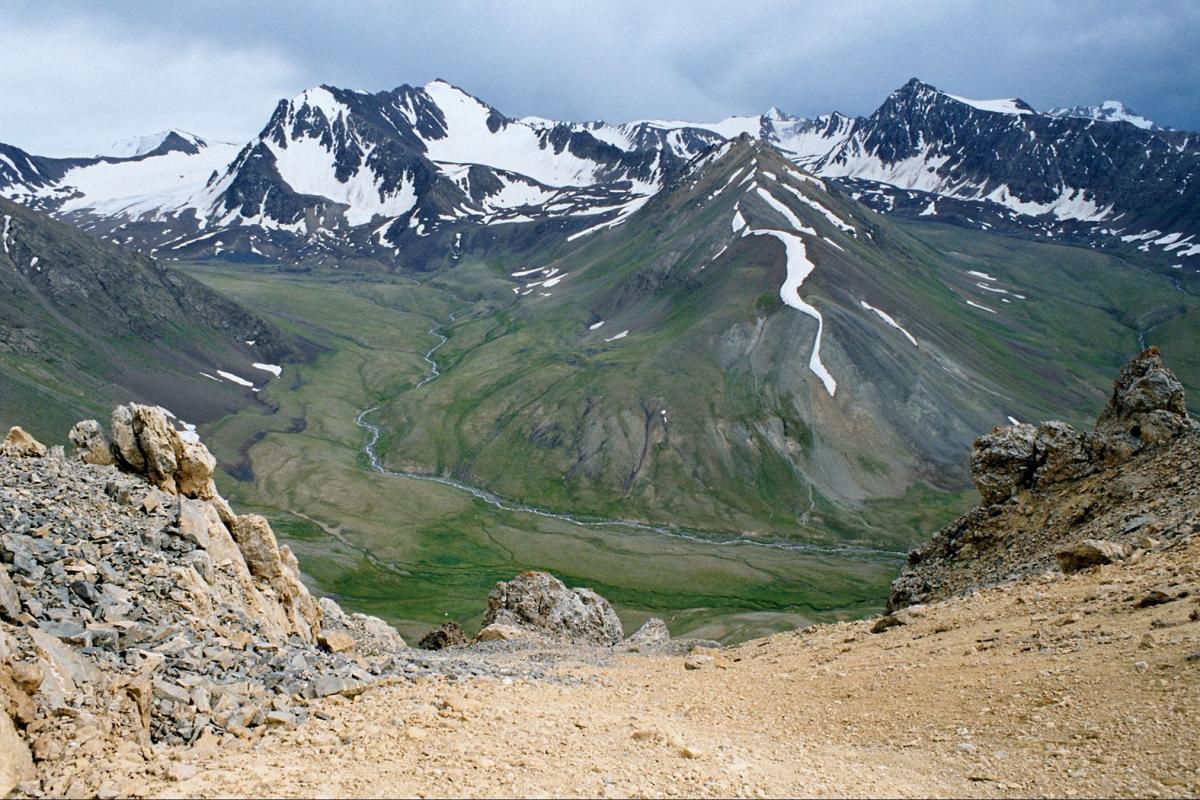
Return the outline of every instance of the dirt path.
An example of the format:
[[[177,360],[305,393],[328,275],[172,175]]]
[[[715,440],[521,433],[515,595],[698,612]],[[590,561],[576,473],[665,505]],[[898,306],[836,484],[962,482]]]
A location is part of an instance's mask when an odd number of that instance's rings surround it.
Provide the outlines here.
[[[1200,620],[1200,549],[1195,537],[1169,551],[1075,576],[1050,575],[920,611],[906,625],[873,635],[870,622],[828,625],[747,643],[687,670],[684,657],[630,655],[607,667],[573,667],[579,686],[496,681],[456,684],[438,680],[394,686],[319,708],[328,718],[252,741],[226,740],[214,754],[181,753],[180,782],[153,781],[142,788],[150,793],[183,795],[426,796],[802,796],[1196,795],[1200,788]],[[1152,607],[1134,608],[1155,587],[1175,599]]]

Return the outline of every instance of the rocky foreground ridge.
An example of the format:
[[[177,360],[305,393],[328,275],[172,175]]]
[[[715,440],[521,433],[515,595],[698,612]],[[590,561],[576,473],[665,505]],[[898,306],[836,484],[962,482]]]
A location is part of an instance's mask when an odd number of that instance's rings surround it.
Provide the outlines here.
[[[302,582],[296,558],[286,545],[279,545],[265,517],[235,513],[216,490],[212,477],[216,460],[192,432],[177,430],[162,408],[132,404],[115,409],[108,436],[94,420],[79,422],[69,434],[75,453],[46,447],[15,427],[0,446],[0,797],[16,788],[29,795],[129,794],[131,775],[154,776],[170,769],[163,756],[170,747],[214,748],[231,737],[251,740],[265,730],[304,724],[320,697],[352,697],[374,685],[432,674],[541,677],[542,666],[505,666],[485,652],[521,639],[525,644],[581,641],[609,647],[622,641],[621,625],[608,602],[586,589],[569,590],[552,576],[530,572],[496,586],[479,640],[474,657],[463,650],[467,638],[452,623],[432,633],[422,645],[440,654],[411,650],[393,628],[375,617],[345,613],[330,598],[315,599]],[[651,626],[627,646],[667,642],[665,626]],[[107,781],[100,762],[124,778]]]
[[[942,599],[1049,569],[1078,570],[1173,547],[1183,538],[1200,531],[1200,423],[1188,417],[1182,385],[1165,366],[1157,348],[1151,346],[1124,366],[1092,432],[1081,432],[1060,421],[999,427],[975,441],[971,456],[972,476],[983,502],[910,553],[889,600],[889,610]]]

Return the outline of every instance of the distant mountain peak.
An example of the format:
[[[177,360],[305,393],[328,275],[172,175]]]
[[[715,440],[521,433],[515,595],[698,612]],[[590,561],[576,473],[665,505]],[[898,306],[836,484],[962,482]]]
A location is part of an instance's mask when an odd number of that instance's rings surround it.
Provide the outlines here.
[[[121,158],[132,158],[175,151],[180,151],[193,154],[207,145],[206,141],[197,135],[178,129],[170,129],[142,136],[132,137],[115,141],[105,152],[97,155],[104,157]]]
[[[1127,122],[1139,128],[1146,130],[1164,130],[1150,119],[1144,117],[1117,100],[1106,100],[1099,104],[1088,106],[1081,105],[1068,108],[1057,108],[1047,111],[1047,115],[1064,118],[1079,118],[1107,122]]]

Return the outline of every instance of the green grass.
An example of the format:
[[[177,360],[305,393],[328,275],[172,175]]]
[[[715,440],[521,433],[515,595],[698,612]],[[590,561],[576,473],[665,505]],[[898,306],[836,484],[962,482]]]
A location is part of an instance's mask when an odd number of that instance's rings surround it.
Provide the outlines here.
[[[274,316],[327,349],[311,364],[291,365],[266,391],[278,411],[246,410],[201,431],[224,467],[248,467],[252,482],[222,474],[218,483],[239,509],[266,512],[280,538],[295,550],[314,587],[337,597],[348,607],[392,620],[409,639],[448,618],[474,629],[493,584],[525,569],[547,569],[574,585],[591,585],[613,601],[628,627],[653,614],[666,617],[674,632],[740,638],[814,621],[878,611],[898,562],[895,557],[801,553],[751,545],[714,546],[661,535],[585,527],[553,519],[499,510],[448,486],[382,476],[368,470],[361,454],[362,431],[353,422],[357,411],[414,385],[428,369],[420,355],[435,342],[426,330],[463,302],[436,289],[363,276],[353,280],[229,270],[206,266],[191,272],[261,313]],[[495,321],[466,323],[480,340],[497,327],[507,331],[513,321],[501,313]],[[288,432],[299,418],[306,422],[303,431]]]

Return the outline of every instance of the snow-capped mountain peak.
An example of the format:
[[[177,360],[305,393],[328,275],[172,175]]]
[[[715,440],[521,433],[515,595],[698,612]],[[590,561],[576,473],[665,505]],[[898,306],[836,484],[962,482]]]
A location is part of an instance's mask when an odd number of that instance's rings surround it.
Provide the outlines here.
[[[1129,108],[1119,101],[1115,100],[1107,100],[1097,105],[1087,106],[1076,106],[1068,108],[1056,108],[1046,112],[1052,116],[1066,118],[1078,118],[1109,122],[1127,122],[1139,128],[1146,130],[1163,130],[1160,126]]]
[[[143,136],[133,137],[114,141],[105,152],[97,155],[101,157],[120,158],[134,158],[147,155],[161,149],[164,153],[179,150],[193,152],[208,145],[207,141],[196,135],[179,129],[171,129]]]

